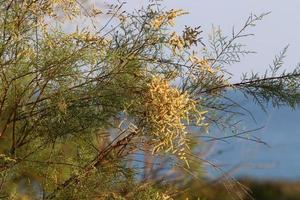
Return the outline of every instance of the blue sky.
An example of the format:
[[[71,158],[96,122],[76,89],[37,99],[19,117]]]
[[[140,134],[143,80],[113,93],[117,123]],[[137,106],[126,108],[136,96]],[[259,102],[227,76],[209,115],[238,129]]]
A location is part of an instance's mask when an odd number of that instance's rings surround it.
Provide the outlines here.
[[[300,1],[292,0],[278,1],[280,0],[211,0],[207,1],[201,0],[165,0],[161,3],[167,8],[185,9],[189,14],[178,19],[177,28],[182,28],[185,24],[193,26],[201,25],[204,31],[204,37],[210,33],[212,24],[220,26],[224,32],[230,34],[233,25],[237,29],[242,25],[250,14],[259,14],[270,11],[272,13],[268,16],[250,31],[256,35],[246,40],[245,42],[251,50],[257,51],[257,53],[246,57],[239,63],[230,67],[229,71],[235,75],[234,80],[239,80],[241,72],[249,72],[253,71],[263,73],[268,66],[272,61],[275,55],[279,53],[286,45],[290,45],[285,62],[285,68],[291,70],[297,65],[300,60],[300,26],[300,16],[299,11],[300,5]],[[144,0],[129,0],[127,6],[132,8],[135,7],[137,8],[149,1]]]

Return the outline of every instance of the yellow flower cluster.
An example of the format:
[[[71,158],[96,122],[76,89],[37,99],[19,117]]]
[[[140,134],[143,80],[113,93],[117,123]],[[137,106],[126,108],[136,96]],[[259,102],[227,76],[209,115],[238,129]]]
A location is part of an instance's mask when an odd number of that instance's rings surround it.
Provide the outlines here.
[[[67,114],[67,110],[68,106],[65,100],[61,100],[60,102],[59,100],[57,107],[58,105],[58,110],[63,113],[66,114]]]
[[[182,37],[178,36],[176,32],[173,32],[171,35],[170,39],[169,40],[169,44],[171,45],[173,53],[175,54],[176,52],[176,50],[182,50],[184,48],[185,42]]]
[[[165,19],[165,16],[162,15],[157,17],[151,22],[151,26],[155,29],[159,29],[163,23]]]
[[[16,160],[4,154],[0,154],[0,161],[8,162],[12,162],[13,163],[18,162]]]
[[[210,63],[207,59],[203,59],[199,58],[194,55],[190,56],[189,60],[191,61],[193,65],[200,67],[201,70],[202,68],[203,72],[214,73],[217,71],[215,70],[214,70],[210,64]]]
[[[162,15],[155,17],[151,23],[151,25],[154,29],[158,29],[165,23],[171,26],[174,26],[175,24],[175,18],[179,16],[181,16],[187,14],[187,12],[185,12],[181,9],[177,10],[171,9],[171,10]]]
[[[166,194],[157,192],[156,195],[156,196],[155,200],[175,200],[173,198]]]
[[[108,41],[106,38],[100,37],[101,36],[95,34],[88,31],[80,32],[77,30],[75,30],[77,31],[70,34],[69,35],[70,38],[72,38],[83,41],[88,42],[93,42],[97,44],[98,45],[103,46],[108,45],[109,42]]]
[[[189,118],[196,118],[199,126],[203,125],[204,117],[205,112],[199,112],[196,107],[196,102],[189,98],[188,93],[182,93],[177,89],[170,86],[168,81],[158,77],[154,77],[148,85],[148,89],[144,99],[140,106],[143,111],[140,116],[148,133],[152,137],[154,145],[153,153],[163,151],[167,153],[169,152],[176,155],[181,159],[187,162],[186,152],[189,150],[188,140],[186,128],[184,122],[189,123]]]
[[[53,9],[50,14],[50,16],[55,17],[57,17],[57,13],[56,11],[58,7],[59,9],[59,10],[63,11],[64,15],[65,16],[69,18],[70,20],[74,18],[80,14],[80,6],[76,0],[51,0],[50,2],[53,8]]]
[[[174,26],[175,24],[175,19],[176,17],[188,14],[189,13],[182,10],[183,9],[176,10],[172,9],[166,13],[166,16],[168,21],[167,21],[169,25]]]

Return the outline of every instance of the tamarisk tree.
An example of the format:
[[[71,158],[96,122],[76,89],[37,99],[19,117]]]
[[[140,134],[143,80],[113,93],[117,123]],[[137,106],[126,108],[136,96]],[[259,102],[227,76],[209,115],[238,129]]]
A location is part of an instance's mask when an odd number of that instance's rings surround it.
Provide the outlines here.
[[[155,199],[159,200],[177,199],[183,182],[172,182],[171,174],[185,174],[183,179],[199,178],[204,160],[197,153],[202,146],[201,136],[209,134],[213,127],[236,129],[234,118],[237,113],[230,112],[233,107],[241,108],[227,97],[227,91],[239,91],[263,106],[270,102],[275,106],[287,105],[295,108],[299,102],[299,69],[289,72],[280,73],[286,48],[275,60],[272,67],[263,75],[255,74],[242,76],[242,81],[237,83],[230,82],[231,75],[227,71],[230,65],[240,61],[241,57],[250,52],[238,40],[248,36],[248,30],[265,16],[251,15],[240,31],[235,32],[229,37],[222,35],[221,30],[214,30],[208,39],[202,38],[203,34],[200,27],[187,27],[181,32],[173,32],[175,18],[188,13],[181,10],[163,10],[157,1],[149,2],[149,5],[134,12],[127,12],[123,8],[124,3],[97,7],[91,3],[74,0],[0,0],[0,197],[4,199]],[[149,175],[155,173],[155,161],[165,162],[168,169],[160,171],[160,180]],[[198,131],[192,133],[190,127],[196,127]],[[145,169],[143,178],[141,168]]]

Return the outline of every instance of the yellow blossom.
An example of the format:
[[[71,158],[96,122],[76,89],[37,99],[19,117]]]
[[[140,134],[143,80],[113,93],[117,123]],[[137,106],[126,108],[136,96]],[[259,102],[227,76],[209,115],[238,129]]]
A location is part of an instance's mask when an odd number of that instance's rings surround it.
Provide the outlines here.
[[[58,102],[58,107],[59,111],[65,114],[67,113],[67,105],[65,101],[66,100],[60,100],[62,101]]]
[[[56,18],[58,18],[58,12],[55,10],[63,11],[63,16],[68,18],[70,20],[74,19],[76,16],[80,15],[81,9],[81,8],[77,1],[75,0],[51,0],[50,3],[50,4],[52,7],[52,9],[48,11],[50,16]],[[60,9],[57,9],[58,8]]]
[[[175,24],[175,19],[176,17],[184,15],[189,13],[185,12],[181,9],[177,10],[171,9],[171,10],[167,12],[166,17],[167,15],[167,23],[172,26],[176,25]]]
[[[199,67],[205,72],[214,73],[216,72],[212,67],[210,64],[210,63],[207,59],[203,59],[199,58],[194,55],[191,55],[193,56],[189,56],[191,57],[189,58],[191,62],[195,65]]]
[[[173,54],[174,53],[176,53],[177,48],[178,50],[182,50],[184,47],[184,40],[179,36],[178,36],[176,32],[173,32],[171,35],[170,40],[169,38],[169,43],[172,47]]]
[[[173,198],[168,195],[164,193],[160,193],[158,192],[157,191],[155,200],[173,200]]]
[[[155,29],[158,29],[165,23],[171,26],[174,26],[175,24],[175,18],[179,16],[181,16],[187,14],[187,12],[184,12],[182,9],[178,10],[171,9],[170,11],[166,12],[166,13],[155,17],[151,23],[150,22],[151,26]]]
[[[189,141],[185,123],[189,123],[189,117],[195,118],[199,126],[203,126],[204,116],[206,112],[197,110],[195,101],[191,99],[187,93],[183,93],[174,87],[170,86],[167,80],[159,77],[155,77],[148,83],[148,89],[145,91],[144,100],[140,102],[138,116],[142,121],[143,127],[146,127],[145,131],[152,139],[154,143],[153,153],[161,151],[168,153],[172,153],[176,155],[181,159],[185,161],[188,165],[186,153],[189,149],[188,141]]]
[[[163,23],[165,18],[163,15],[161,16],[156,17],[151,23],[151,26],[155,29],[159,29]]]

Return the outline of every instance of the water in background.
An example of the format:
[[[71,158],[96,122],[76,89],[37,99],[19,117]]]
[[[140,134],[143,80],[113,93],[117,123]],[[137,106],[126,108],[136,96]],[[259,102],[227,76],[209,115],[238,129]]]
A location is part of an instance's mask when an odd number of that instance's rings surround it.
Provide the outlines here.
[[[229,172],[236,177],[249,177],[259,179],[268,179],[272,180],[276,179],[293,180],[300,180],[300,109],[296,110],[293,110],[287,107],[282,107],[277,109],[271,108],[268,110],[268,114],[264,113],[258,106],[248,100],[244,106],[247,107],[252,112],[256,119],[256,123],[250,121],[245,123],[248,129],[264,126],[264,128],[251,134],[266,142],[268,145],[258,143],[235,138],[226,140],[228,143],[220,141],[214,143],[212,152],[208,154],[208,159],[219,165],[225,171]],[[215,177],[222,173],[209,167],[209,173]]]

